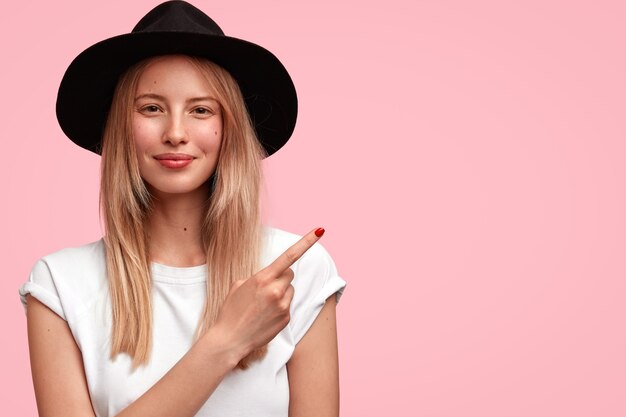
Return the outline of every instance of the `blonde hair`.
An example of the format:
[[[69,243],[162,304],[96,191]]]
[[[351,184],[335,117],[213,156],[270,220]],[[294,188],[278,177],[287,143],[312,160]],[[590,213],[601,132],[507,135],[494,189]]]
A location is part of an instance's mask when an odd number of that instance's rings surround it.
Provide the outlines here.
[[[106,263],[112,308],[112,325],[111,358],[124,351],[132,357],[134,367],[147,363],[150,357],[152,338],[151,291],[149,241],[145,231],[151,208],[151,197],[140,174],[132,134],[132,114],[138,81],[144,69],[155,58],[149,58],[129,68],[121,77],[116,88],[103,136],[100,206],[105,227]],[[227,71],[206,59],[186,57],[205,77],[222,108],[223,130],[220,154],[213,180],[205,185],[212,188],[202,226],[202,235],[208,267],[206,304],[194,336],[194,341],[202,336],[215,321],[222,304],[233,282],[253,275],[258,269],[261,250],[261,227],[259,201],[261,182],[261,161],[265,153],[256,136],[238,84]],[[263,357],[268,347],[264,346],[252,352],[239,363],[238,367],[244,369],[254,360]]]

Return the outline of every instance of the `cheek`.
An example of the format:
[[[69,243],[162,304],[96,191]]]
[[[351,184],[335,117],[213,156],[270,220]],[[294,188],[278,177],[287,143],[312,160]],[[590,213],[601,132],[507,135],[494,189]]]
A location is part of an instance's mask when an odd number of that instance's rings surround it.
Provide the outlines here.
[[[136,151],[139,156],[149,147],[150,143],[150,138],[153,136],[154,132],[152,132],[153,128],[151,126],[140,119],[134,117],[132,124],[132,133]]]
[[[197,137],[201,139],[198,142],[198,146],[201,147],[204,152],[209,153],[218,151],[221,145],[223,132],[222,125],[222,121],[216,121],[202,126],[198,126],[198,130],[196,132]]]

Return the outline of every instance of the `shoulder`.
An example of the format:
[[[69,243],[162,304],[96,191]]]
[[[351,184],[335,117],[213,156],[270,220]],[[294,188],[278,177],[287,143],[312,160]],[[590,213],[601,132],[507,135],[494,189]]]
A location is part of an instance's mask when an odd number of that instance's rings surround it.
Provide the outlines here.
[[[74,247],[70,247],[59,250],[42,257],[37,263],[43,263],[55,268],[70,268],[74,269],[78,267],[94,264],[98,265],[104,262],[104,242],[102,238],[101,240]]]
[[[36,281],[39,277],[52,280],[58,291],[61,292],[65,289],[88,291],[98,289],[101,285],[101,281],[105,280],[106,274],[105,251],[103,238],[100,240],[79,246],[66,248],[44,256],[35,264],[31,275],[31,279]]]
[[[79,271],[87,272],[95,269],[104,268],[105,264],[104,243],[102,239],[100,240],[76,247],[71,247],[62,249],[44,256],[37,260],[34,265],[31,272],[30,281],[34,282],[43,281],[56,281],[57,278],[66,277],[64,280],[68,280]]]
[[[29,279],[20,290],[23,303],[28,292],[43,302],[65,319],[70,319],[73,314],[79,314],[85,305],[107,288],[104,241],[100,240],[76,247],[66,248],[46,255],[39,259],[32,268]]]

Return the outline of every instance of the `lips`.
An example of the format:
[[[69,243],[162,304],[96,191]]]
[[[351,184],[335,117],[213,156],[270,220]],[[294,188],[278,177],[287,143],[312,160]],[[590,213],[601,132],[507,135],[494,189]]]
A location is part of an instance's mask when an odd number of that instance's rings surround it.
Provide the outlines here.
[[[193,156],[185,154],[177,153],[167,153],[165,154],[160,154],[153,157],[159,162],[159,163],[165,167],[172,169],[182,168],[190,164],[194,160]]]

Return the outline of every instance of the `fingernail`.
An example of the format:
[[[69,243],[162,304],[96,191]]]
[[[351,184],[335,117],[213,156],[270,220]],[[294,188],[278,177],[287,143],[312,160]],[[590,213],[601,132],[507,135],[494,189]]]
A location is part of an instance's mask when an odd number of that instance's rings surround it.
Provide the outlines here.
[[[315,235],[318,237],[320,237],[325,233],[325,229],[323,228],[319,228],[315,231]]]

